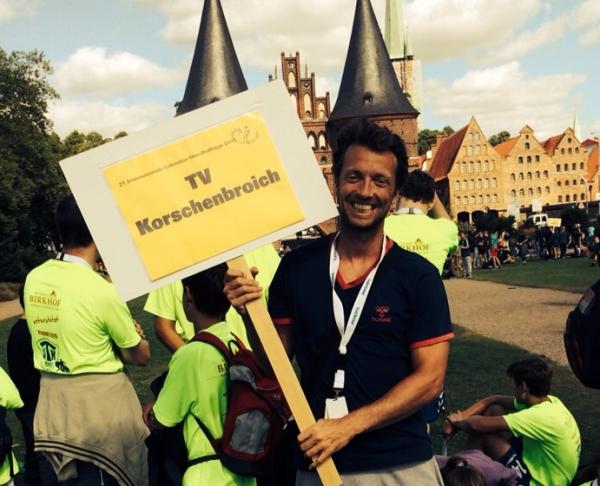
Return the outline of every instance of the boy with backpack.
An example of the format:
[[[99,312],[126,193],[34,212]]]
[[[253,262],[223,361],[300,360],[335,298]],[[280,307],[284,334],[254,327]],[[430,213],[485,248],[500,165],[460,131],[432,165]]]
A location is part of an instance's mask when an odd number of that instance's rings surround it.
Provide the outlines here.
[[[277,444],[283,431],[287,409],[284,404],[282,392],[275,378],[267,375],[259,368],[253,354],[238,337],[232,334],[224,318],[231,305],[223,292],[223,282],[227,265],[223,264],[183,279],[183,305],[186,316],[193,324],[196,335],[190,342],[176,351],[169,364],[169,370],[163,387],[153,405],[144,407],[144,420],[152,428],[173,427],[182,422],[188,461],[182,486],[204,484],[255,486],[256,482],[253,476],[263,473],[267,474]]]

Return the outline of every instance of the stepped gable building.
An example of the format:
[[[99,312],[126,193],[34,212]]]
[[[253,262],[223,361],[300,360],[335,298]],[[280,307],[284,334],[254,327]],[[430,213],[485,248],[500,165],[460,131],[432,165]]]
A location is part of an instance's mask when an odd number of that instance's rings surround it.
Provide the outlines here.
[[[543,144],[545,152],[552,158],[554,170],[555,186],[555,192],[556,198],[552,201],[544,201],[544,203],[576,203],[589,201],[588,180],[587,182],[588,170],[587,164],[588,156],[575,134],[573,128],[567,128],[563,133],[549,138]]]
[[[504,185],[507,189],[506,202],[515,204],[520,207],[529,207],[535,199],[543,202],[556,201],[554,167],[552,159],[546,152],[543,146],[536,138],[530,126],[526,125],[520,130],[519,135],[495,146],[496,151],[503,159],[502,164],[504,176]]]
[[[600,145],[596,142],[589,152],[587,163],[587,175],[588,185],[589,201],[594,200],[600,200]]]
[[[301,77],[301,70],[300,53],[296,51],[295,56],[287,56],[282,51],[281,56],[281,68],[282,78],[288,90],[292,104],[295,108],[304,128],[310,145],[315,153],[317,160],[321,165],[331,165],[331,148],[327,140],[326,125],[331,109],[330,95],[327,91],[324,96],[317,96],[316,91],[315,73],[311,72],[310,77],[306,71],[305,76]],[[277,78],[277,68],[273,75],[268,76],[269,82]]]
[[[473,213],[489,211],[501,212],[505,210],[507,205],[504,186],[504,176],[502,166],[502,159],[488,141],[473,116],[468,124],[450,136],[446,135],[439,135],[435,145],[431,147],[432,153],[432,158],[429,170],[430,175],[435,179],[438,193],[453,217],[463,221],[471,220]]]
[[[420,113],[422,109],[422,66],[419,60],[414,59],[411,40],[405,15],[404,0],[386,0],[385,21],[384,39],[392,65],[401,88],[411,104]],[[422,118],[420,115],[417,119],[418,131],[422,129]]]
[[[199,30],[183,100],[176,104],[176,115],[181,115],[187,112],[247,90],[247,85],[242,72],[221,5],[220,0],[205,0]]]
[[[410,103],[400,87],[374,13],[369,0],[357,0],[353,26],[338,97],[327,123],[327,130],[330,140],[334,141],[339,128],[357,118],[366,117],[381,125],[385,126],[397,134],[404,140],[409,156],[418,156],[417,143],[418,137],[417,118],[419,113]]]

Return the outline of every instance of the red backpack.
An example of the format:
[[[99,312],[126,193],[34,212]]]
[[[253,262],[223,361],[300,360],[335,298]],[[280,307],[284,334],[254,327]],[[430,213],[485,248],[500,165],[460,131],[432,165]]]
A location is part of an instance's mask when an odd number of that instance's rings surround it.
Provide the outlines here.
[[[564,336],[565,348],[569,364],[574,374],[585,387],[600,389],[600,280],[587,290],[576,307],[568,316]]]
[[[266,375],[259,365],[253,352],[247,348],[236,335],[226,344],[209,332],[200,332],[192,340],[212,345],[222,354],[228,365],[228,405],[221,438],[214,438],[206,426],[194,415],[197,424],[209,440],[216,454],[201,457],[188,461],[188,467],[212,460],[219,460],[228,470],[243,476],[257,477],[269,475],[274,469],[274,457],[279,443],[290,420],[291,414],[279,384],[275,377]]]

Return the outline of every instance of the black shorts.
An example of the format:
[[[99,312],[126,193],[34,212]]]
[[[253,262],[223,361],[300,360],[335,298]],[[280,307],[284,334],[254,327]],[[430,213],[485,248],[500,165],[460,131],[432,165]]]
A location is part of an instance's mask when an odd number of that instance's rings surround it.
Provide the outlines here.
[[[514,470],[517,477],[517,486],[530,486],[531,476],[522,458],[523,456],[523,447],[521,438],[513,437],[510,441],[510,448],[498,461],[505,466]]]

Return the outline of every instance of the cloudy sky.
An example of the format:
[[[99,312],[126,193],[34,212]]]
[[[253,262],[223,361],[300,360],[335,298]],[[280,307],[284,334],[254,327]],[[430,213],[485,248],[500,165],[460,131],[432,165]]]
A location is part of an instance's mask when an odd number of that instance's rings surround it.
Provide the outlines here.
[[[437,129],[449,124],[458,130],[474,114],[488,136],[506,128],[513,135],[525,124],[529,124],[541,140],[571,126],[576,109],[583,137],[600,134],[600,0],[406,0],[406,12],[416,57],[423,62],[424,127]],[[204,0],[0,0],[0,46],[4,51],[42,49],[56,70],[51,81],[62,97],[50,112],[56,130],[62,137],[74,129],[86,131],[96,130],[109,137],[121,130],[136,131],[174,115],[173,103],[182,98]],[[279,62],[280,51],[301,52],[302,59],[317,76],[317,93],[329,91],[335,99],[349,40],[355,2],[350,0],[221,0],[244,72],[249,86],[261,85]],[[371,0],[382,25],[386,0]]]

